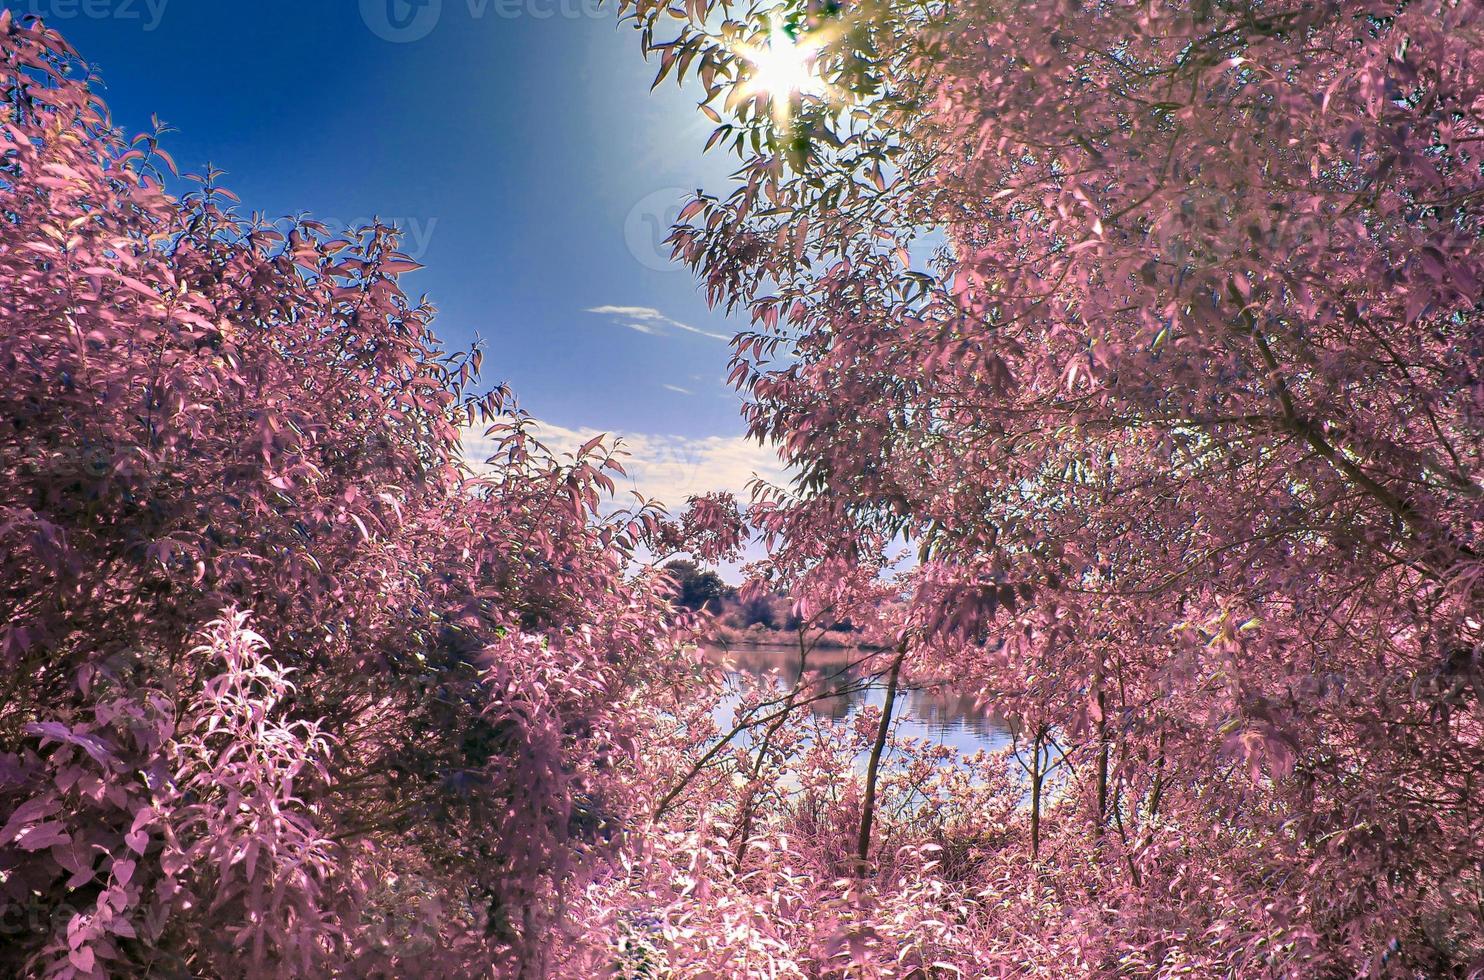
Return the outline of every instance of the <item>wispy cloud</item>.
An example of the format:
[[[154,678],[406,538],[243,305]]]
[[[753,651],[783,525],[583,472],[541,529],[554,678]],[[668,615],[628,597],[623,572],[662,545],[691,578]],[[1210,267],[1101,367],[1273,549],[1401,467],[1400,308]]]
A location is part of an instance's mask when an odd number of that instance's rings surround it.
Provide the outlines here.
[[[689,396],[694,394],[694,392],[686,388],[671,384],[666,383],[661,386],[666,390],[683,395]]]
[[[672,318],[652,307],[609,305],[586,308],[585,312],[609,317],[618,324],[641,333],[656,336],[665,336],[670,330],[678,330],[729,343],[731,337],[726,335],[702,329]]]
[[[609,443],[618,438],[629,455],[622,460],[628,479],[612,473],[621,490],[632,489],[676,509],[689,497],[715,491],[730,491],[745,499],[747,485],[755,475],[774,483],[784,483],[788,478],[775,450],[740,436],[713,436],[697,438],[655,433],[610,433]],[[537,438],[557,452],[572,452],[603,431],[588,427],[570,428],[543,422],[536,431]],[[463,439],[466,457],[479,462],[494,454],[494,444],[484,437],[482,429],[465,429]]]

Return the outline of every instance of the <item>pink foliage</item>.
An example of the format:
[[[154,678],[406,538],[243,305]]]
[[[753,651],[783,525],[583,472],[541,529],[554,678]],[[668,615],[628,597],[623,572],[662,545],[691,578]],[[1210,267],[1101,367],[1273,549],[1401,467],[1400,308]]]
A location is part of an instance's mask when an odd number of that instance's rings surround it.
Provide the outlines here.
[[[0,972],[45,975],[487,975],[493,969],[539,971],[566,895],[616,844],[642,793],[632,785],[636,691],[665,687],[679,656],[667,603],[655,577],[627,575],[639,534],[659,523],[652,510],[599,516],[613,454],[597,444],[564,463],[538,443],[506,392],[472,393],[480,352],[445,353],[429,331],[433,310],[406,297],[397,277],[414,267],[384,225],[335,239],[311,221],[275,225],[240,216],[214,173],[181,177],[184,194],[167,192],[174,165],[153,134],[128,142],[117,133],[57,33],[0,12],[0,592],[7,610],[0,631]],[[461,456],[461,429],[484,421],[500,451],[473,469]]]
[[[121,139],[55,32],[0,17],[0,597],[0,972],[67,977],[120,974],[744,977],[1484,976],[1484,812],[1477,795],[1484,745],[1480,324],[1484,21],[1473,3],[1071,3],[1053,0],[807,5],[789,26],[818,38],[826,98],[747,86],[736,40],[761,37],[766,11],[741,4],[624,2],[661,74],[695,72],[723,140],[744,157],[734,193],[687,206],[672,241],[716,301],[752,312],[732,363],[754,436],[783,445],[796,485],[699,499],[680,517],[606,509],[620,461],[599,439],[559,461],[504,391],[474,395],[479,352],[446,353],[397,278],[414,267],[386,226],[337,239],[309,221],[276,226],[240,216],[214,174],[176,178],[156,135]],[[769,549],[751,588],[792,597],[801,669],[830,625],[848,619],[863,642],[853,670],[885,690],[884,705],[832,723],[808,710],[830,693],[808,670],[791,686],[730,680],[684,645],[702,620],[670,609],[668,579],[635,554],[733,558],[753,530]],[[898,693],[910,683],[943,683],[1008,724],[1012,747],[967,757],[900,732]],[[482,466],[463,460],[459,432],[480,423],[498,448]]]
[[[1068,3],[1057,0],[807,5],[789,15],[792,32],[817,40],[825,97],[756,91],[734,41],[767,31],[763,5],[699,2],[677,24],[655,0],[624,3],[661,75],[694,73],[723,142],[743,158],[732,194],[695,199],[671,239],[717,303],[750,310],[755,327],[737,338],[734,372],[755,437],[778,441],[801,476],[792,491],[764,495],[747,516],[774,540],[769,569],[811,601],[857,563],[874,575],[904,541],[918,551],[900,578],[895,661],[878,654],[882,676],[949,679],[1010,720],[1056,769],[1030,766],[1024,840],[991,846],[959,892],[937,874],[890,884],[888,839],[924,843],[913,817],[865,823],[855,848],[872,859],[848,879],[830,862],[805,871],[783,847],[751,872],[705,874],[747,911],[702,925],[713,971],[735,973],[714,930],[731,930],[784,975],[1043,976],[1476,976],[1484,972],[1484,815],[1477,779],[1484,757],[1484,480],[1481,476],[1484,72],[1484,18],[1477,3]],[[839,939],[816,929],[824,910],[872,896],[848,918],[858,972],[824,966]],[[695,819],[731,819],[736,793],[716,779]],[[904,967],[918,936],[942,935],[939,963]],[[817,824],[811,860],[851,851]],[[690,850],[705,868],[723,867],[705,831]],[[791,820],[797,793],[771,806]],[[842,812],[872,808],[841,795]]]

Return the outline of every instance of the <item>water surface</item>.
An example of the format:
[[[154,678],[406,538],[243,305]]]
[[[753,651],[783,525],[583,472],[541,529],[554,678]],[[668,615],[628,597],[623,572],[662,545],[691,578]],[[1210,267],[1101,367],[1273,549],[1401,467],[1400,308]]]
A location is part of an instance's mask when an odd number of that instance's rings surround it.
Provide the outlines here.
[[[871,654],[856,649],[816,649],[807,653],[802,672],[798,647],[761,645],[707,648],[706,654],[713,662],[724,665],[738,677],[771,677],[782,692],[788,690],[804,676],[806,683],[800,688],[811,697],[823,695],[806,706],[814,715],[842,722],[852,717],[863,705],[882,706],[885,700],[885,678],[872,677],[859,664]],[[974,699],[952,691],[946,683],[923,685],[904,680],[900,685],[894,714],[899,720],[898,734],[924,738],[971,753],[978,749],[1001,749],[1009,743],[1010,730],[1006,724],[975,704]],[[725,706],[729,720],[735,698]]]

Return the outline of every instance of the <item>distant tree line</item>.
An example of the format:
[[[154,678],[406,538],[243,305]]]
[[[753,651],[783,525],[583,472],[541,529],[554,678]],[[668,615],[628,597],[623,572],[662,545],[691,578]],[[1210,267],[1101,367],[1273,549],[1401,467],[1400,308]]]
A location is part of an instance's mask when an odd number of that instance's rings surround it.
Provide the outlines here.
[[[802,623],[787,595],[743,591],[727,584],[715,570],[707,569],[688,559],[674,559],[664,566],[674,581],[672,601],[686,609],[711,612],[728,628],[744,630],[760,627],[765,630],[796,631]],[[854,627],[846,620],[829,626],[831,632],[851,632]]]

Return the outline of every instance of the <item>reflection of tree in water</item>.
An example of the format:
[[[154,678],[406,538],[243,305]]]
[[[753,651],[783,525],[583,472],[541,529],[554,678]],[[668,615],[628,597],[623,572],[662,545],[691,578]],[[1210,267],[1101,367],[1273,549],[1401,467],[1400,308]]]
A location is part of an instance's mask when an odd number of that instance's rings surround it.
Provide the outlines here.
[[[973,696],[950,691],[945,681],[927,686],[907,688],[906,693],[908,707],[906,714],[936,734],[946,734],[955,730],[966,729],[978,735],[990,737],[1006,734],[1010,727],[1006,721],[987,712]]]
[[[802,671],[798,648],[757,646],[713,651],[710,656],[729,665],[736,673],[758,677],[772,676],[784,691],[805,678],[800,688],[801,699],[809,699],[808,708],[816,716],[841,721],[881,692],[881,681],[870,676],[868,652],[844,649],[815,649],[808,654]],[[927,685],[905,687],[903,693],[907,700],[906,715],[930,733],[941,735],[965,730],[986,738],[1002,735],[1009,729],[1005,722],[987,713],[972,696],[951,690],[945,681]]]
[[[822,670],[810,667],[804,689],[811,694],[825,696],[811,703],[811,710],[816,716],[827,717],[832,720],[843,720],[857,707],[865,701],[868,685],[864,684],[856,671],[847,669]]]
[[[847,718],[851,712],[865,702],[871,683],[858,663],[870,655],[862,651],[833,649],[811,651],[802,663],[797,648],[759,646],[735,648],[711,654],[718,660],[727,663],[736,673],[756,677],[773,677],[782,690],[788,690],[803,679],[799,689],[801,700],[807,700],[808,708],[815,716],[839,721]]]

